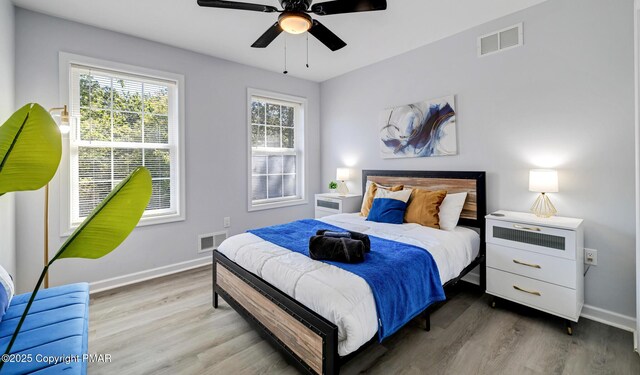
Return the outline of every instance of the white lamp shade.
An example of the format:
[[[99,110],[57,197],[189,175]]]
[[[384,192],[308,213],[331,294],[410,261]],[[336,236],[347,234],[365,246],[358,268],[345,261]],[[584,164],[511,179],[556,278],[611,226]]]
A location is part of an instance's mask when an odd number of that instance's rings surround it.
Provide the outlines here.
[[[559,192],[558,181],[558,175],[556,170],[535,169],[530,171],[529,178],[529,190],[533,192],[539,192],[543,193],[554,192]]]
[[[350,176],[350,170],[347,168],[337,168],[336,177],[337,180],[342,181],[349,180]]]

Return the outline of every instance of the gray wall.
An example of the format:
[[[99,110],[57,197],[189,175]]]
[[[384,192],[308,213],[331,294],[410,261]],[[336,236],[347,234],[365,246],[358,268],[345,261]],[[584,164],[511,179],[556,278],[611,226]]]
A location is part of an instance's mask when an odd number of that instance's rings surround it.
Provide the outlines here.
[[[615,1],[593,0],[552,0],[539,5],[399,56],[321,83],[322,118],[322,185],[335,177],[335,168],[353,162],[358,171],[362,169],[481,170],[488,172],[488,209],[528,210],[536,195],[528,191],[528,169],[536,167],[556,167],[560,174],[560,193],[550,195],[561,215],[585,218],[586,247],[599,249],[598,266],[591,268],[586,277],[586,304],[635,317],[634,258],[634,165],[633,0]],[[451,157],[384,160],[378,154],[377,115],[382,108],[415,102],[456,93],[457,108],[459,155]],[[476,37],[524,21],[524,47],[479,59],[476,54]],[[360,190],[359,180],[351,183],[352,190]]]
[[[13,113],[14,105],[14,7],[10,1],[0,1],[0,125]],[[6,194],[0,198],[0,264],[10,273],[14,276],[16,270],[15,247],[15,199],[14,194]]]
[[[96,281],[203,257],[196,253],[197,235],[223,229],[223,217],[232,216],[231,235],[250,228],[307,217],[313,214],[312,199],[308,205],[249,213],[247,209],[246,96],[248,87],[274,91],[309,98],[309,112],[307,128],[309,143],[306,150],[309,163],[309,191],[314,194],[319,188],[319,122],[320,100],[319,84],[297,79],[112,32],[18,9],[16,13],[16,104],[35,101],[49,107],[66,103],[68,99],[59,98],[58,53],[62,51],[185,75],[186,94],[186,221],[137,228],[119,249],[97,261],[69,259],[57,262],[50,273],[52,285],[78,281]],[[19,288],[24,291],[32,286],[40,272],[42,260],[42,219],[43,192],[20,193],[17,198]],[[58,225],[59,205],[53,192],[52,196],[50,245],[53,252],[61,242]]]

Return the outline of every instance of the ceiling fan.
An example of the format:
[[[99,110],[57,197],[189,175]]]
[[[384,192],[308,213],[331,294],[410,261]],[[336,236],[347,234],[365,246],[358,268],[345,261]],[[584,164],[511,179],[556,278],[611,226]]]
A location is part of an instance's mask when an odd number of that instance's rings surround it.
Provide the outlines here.
[[[283,11],[273,6],[242,2],[215,0],[198,0],[198,5],[205,7],[235,9],[271,13],[276,12],[280,13],[278,21],[253,43],[252,48],[265,48],[284,31],[291,34],[301,34],[307,31],[334,52],[346,46],[345,42],[318,21],[312,18],[309,13],[321,16],[368,11],[386,10],[386,0],[340,0],[328,1],[311,5],[313,0],[279,0]]]

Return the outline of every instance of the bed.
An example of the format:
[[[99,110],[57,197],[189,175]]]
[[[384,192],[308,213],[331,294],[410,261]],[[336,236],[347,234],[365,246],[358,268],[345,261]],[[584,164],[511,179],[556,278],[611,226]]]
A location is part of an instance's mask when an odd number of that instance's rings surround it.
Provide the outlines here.
[[[319,262],[271,243],[247,232],[227,239],[213,254],[213,303],[216,308],[218,294],[306,373],[337,374],[343,364],[376,340],[378,324],[374,299],[368,284],[361,278],[340,268]],[[441,282],[446,289],[457,282],[473,268],[480,265],[480,285],[484,288],[484,217],[486,209],[485,172],[378,171],[364,170],[362,179],[364,192],[368,181],[386,185],[403,184],[407,187],[435,190],[445,189],[450,193],[467,192],[468,196],[457,228],[452,231],[444,231],[413,224],[394,225],[370,222],[356,214],[334,215],[319,219],[326,224],[428,249],[437,264]],[[429,309],[425,309],[424,314],[428,330]]]

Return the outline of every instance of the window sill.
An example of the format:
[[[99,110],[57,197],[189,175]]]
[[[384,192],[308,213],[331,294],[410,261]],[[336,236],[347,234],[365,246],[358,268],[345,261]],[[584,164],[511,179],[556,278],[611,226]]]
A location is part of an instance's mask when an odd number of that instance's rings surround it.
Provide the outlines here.
[[[304,205],[308,204],[308,201],[305,197],[300,199],[289,200],[283,201],[275,202],[259,204],[252,204],[250,201],[248,210],[249,212],[280,208],[293,206]]]
[[[176,222],[182,221],[186,220],[184,214],[174,213],[175,214],[170,214],[154,216],[149,216],[141,218],[136,228],[140,227],[171,223]],[[77,229],[80,225],[80,223],[72,225],[66,232],[61,233],[60,237],[64,238],[70,236],[76,228]]]

